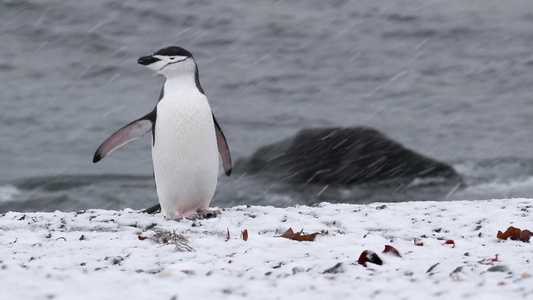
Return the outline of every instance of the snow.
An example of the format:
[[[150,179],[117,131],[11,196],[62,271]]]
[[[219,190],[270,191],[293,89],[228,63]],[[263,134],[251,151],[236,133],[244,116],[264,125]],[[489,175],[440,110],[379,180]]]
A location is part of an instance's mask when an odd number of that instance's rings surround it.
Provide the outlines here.
[[[241,206],[225,209],[216,217],[210,219],[173,221],[164,219],[161,214],[149,215],[129,209],[120,211],[90,210],[79,212],[28,213],[10,212],[0,215],[0,299],[181,299],[488,299],[510,299],[533,298],[532,244],[511,240],[497,240],[497,230],[505,231],[509,226],[532,230],[533,199],[505,199],[481,201],[378,203],[363,205],[323,203],[313,207],[303,206],[284,208],[253,206]],[[180,251],[174,243],[165,243],[153,236],[166,232],[184,235],[193,251]],[[312,242],[300,242],[278,237],[289,228],[310,233],[325,231]],[[383,261],[383,265],[368,263],[365,267],[357,262],[364,249],[374,251]],[[400,252],[401,258],[381,251],[389,244]],[[240,232],[247,229],[249,239],[243,240]],[[416,246],[413,238],[421,238],[423,246]],[[446,244],[445,240],[453,240],[455,244]]]

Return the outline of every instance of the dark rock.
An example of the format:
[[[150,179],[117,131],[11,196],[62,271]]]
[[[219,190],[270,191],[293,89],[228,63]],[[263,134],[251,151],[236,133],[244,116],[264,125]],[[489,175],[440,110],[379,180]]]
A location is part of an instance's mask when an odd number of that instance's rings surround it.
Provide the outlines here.
[[[488,272],[508,272],[510,270],[508,266],[504,265],[495,265],[497,266],[493,266],[487,269]]]
[[[284,182],[295,183],[345,184],[357,184],[392,181],[410,181],[416,178],[425,179],[429,178],[440,179],[435,182],[457,183],[461,181],[460,175],[449,165],[424,156],[406,148],[375,130],[363,127],[353,128],[327,128],[305,129],[301,131],[295,136],[261,148],[253,154],[251,158],[239,162],[239,168],[243,171],[250,173],[258,173],[275,177]]]
[[[343,273],[344,271],[344,269],[342,263],[339,262],[334,266],[324,271],[322,274],[334,274]]]

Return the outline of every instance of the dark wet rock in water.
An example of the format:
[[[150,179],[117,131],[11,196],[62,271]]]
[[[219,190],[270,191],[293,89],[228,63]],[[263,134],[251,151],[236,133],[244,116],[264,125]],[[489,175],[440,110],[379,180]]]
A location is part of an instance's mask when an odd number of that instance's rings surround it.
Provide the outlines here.
[[[327,128],[305,129],[301,131],[295,136],[259,149],[248,159],[239,161],[238,169],[249,173],[262,174],[278,178],[282,181],[292,183],[343,184],[357,184],[386,182],[409,181],[416,179],[428,179],[432,183],[461,183],[461,177],[450,165],[430,158],[417,153],[388,138],[381,133],[373,129],[362,127],[352,128]]]

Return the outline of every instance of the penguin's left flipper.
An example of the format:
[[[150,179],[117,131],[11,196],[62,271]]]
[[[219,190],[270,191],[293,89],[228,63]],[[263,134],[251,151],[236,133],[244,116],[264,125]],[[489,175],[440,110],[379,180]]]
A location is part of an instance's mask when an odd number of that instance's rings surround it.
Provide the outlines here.
[[[96,163],[116,149],[132,140],[137,139],[141,137],[152,130],[155,121],[156,115],[156,110],[154,109],[153,111],[137,120],[134,121],[123,127],[113,134],[106,140],[100,146],[95,153],[93,159],[93,163]]]
[[[232,164],[231,157],[228,145],[225,137],[213,113],[213,119],[215,126],[216,136],[218,149],[222,160],[222,164],[226,175],[230,176],[232,169]]]
[[[153,206],[143,210],[142,212],[144,213],[153,214],[154,214],[160,211],[161,209],[160,204],[157,204]]]

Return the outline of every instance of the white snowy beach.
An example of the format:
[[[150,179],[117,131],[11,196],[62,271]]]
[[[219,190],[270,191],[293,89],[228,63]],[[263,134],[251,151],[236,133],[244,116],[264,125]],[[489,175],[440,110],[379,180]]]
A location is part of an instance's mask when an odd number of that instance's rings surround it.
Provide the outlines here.
[[[0,299],[312,299],[533,299],[533,251],[532,244],[517,240],[500,240],[495,236],[512,225],[523,230],[533,228],[533,199],[505,199],[485,201],[379,203],[365,205],[335,204],[281,208],[255,206],[224,209],[217,217],[203,220],[166,221],[161,214],[150,215],[127,209],[122,211],[90,210],[79,212],[30,213],[8,212],[0,216]],[[301,242],[280,237],[288,228],[309,233],[320,232],[314,241]],[[364,250],[374,251],[382,261],[382,265],[367,262],[365,267],[357,261]],[[166,233],[182,234],[189,241],[185,246]],[[394,247],[402,257],[383,252],[386,245]],[[246,242],[241,234],[245,229],[248,234]]]

